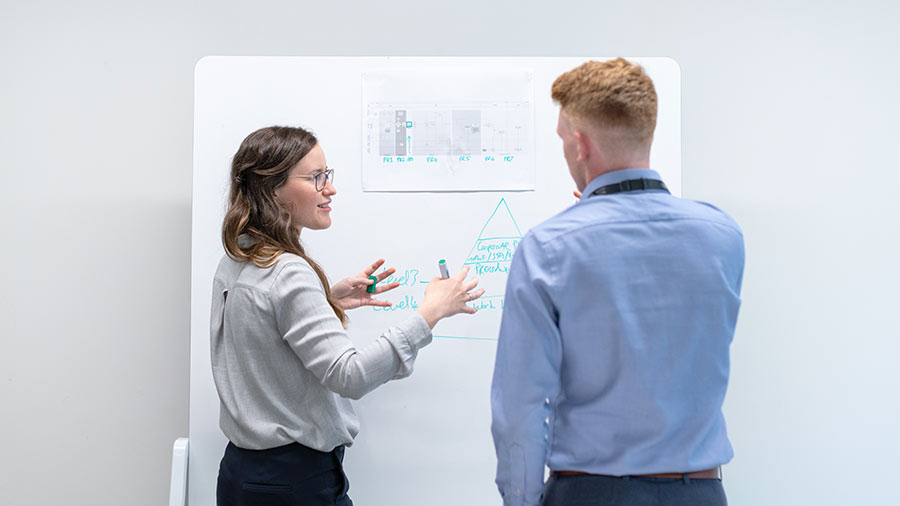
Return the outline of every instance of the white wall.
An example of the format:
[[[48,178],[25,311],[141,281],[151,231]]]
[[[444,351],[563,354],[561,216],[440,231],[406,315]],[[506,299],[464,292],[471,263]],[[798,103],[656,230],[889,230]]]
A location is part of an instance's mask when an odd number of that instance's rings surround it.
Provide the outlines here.
[[[3,233],[0,291],[0,504],[159,505],[166,501],[171,441],[187,433],[192,82],[193,64],[205,54],[362,55],[540,55],[615,54],[670,56],[681,62],[683,78],[684,194],[724,206],[744,227],[749,255],[742,311],[733,352],[733,381],[725,409],[737,456],[725,473],[731,504],[897,505],[900,491],[893,482],[900,445],[900,374],[893,361],[900,353],[900,330],[895,319],[900,256],[897,142],[900,4],[893,2],[708,2],[416,2],[306,3],[272,0],[244,7],[233,2],[15,2],[4,0],[0,8],[0,223]],[[748,489],[728,487],[728,473],[758,476],[758,486]]]

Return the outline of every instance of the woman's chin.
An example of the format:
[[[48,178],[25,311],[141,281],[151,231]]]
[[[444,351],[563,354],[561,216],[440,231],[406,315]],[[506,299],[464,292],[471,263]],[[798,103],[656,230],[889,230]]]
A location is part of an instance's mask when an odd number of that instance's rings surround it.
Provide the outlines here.
[[[318,219],[311,223],[308,222],[303,224],[295,225],[299,230],[307,229],[312,230],[323,230],[331,227],[332,222],[330,217],[326,217],[323,219]]]

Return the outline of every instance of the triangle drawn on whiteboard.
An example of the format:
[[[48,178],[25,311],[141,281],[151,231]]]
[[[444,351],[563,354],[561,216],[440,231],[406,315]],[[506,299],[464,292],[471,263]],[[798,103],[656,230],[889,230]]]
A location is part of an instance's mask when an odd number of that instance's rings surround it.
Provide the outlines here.
[[[480,277],[498,275],[502,275],[502,285],[504,286],[513,254],[522,237],[521,232],[505,200],[502,197],[480,232],[478,238],[467,256],[463,265],[469,265],[474,270],[474,274]]]

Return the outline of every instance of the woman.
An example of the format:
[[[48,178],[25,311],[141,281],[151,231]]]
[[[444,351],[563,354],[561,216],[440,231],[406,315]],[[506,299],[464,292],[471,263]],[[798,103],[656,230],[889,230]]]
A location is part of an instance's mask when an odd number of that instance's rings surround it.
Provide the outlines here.
[[[215,274],[211,318],[211,345],[213,374],[220,400],[220,426],[229,441],[221,462],[217,487],[217,505],[352,505],[341,463],[345,446],[351,444],[360,426],[349,399],[357,399],[387,381],[410,375],[417,352],[431,341],[431,329],[439,320],[460,313],[475,313],[466,303],[483,295],[484,289],[475,290],[478,280],[465,281],[467,268],[447,280],[435,278],[427,286],[423,302],[408,319],[391,328],[365,348],[357,349],[345,333],[346,311],[363,305],[390,306],[366,291],[369,279],[385,262],[380,259],[359,273],[330,287],[322,268],[306,254],[299,240],[303,229],[321,230],[331,226],[330,205],[336,193],[323,151],[313,134],[300,128],[270,127],[252,132],[242,143],[232,161],[230,203],[223,223],[222,238],[226,252]],[[393,283],[375,289],[376,296],[400,285]],[[395,271],[389,269],[375,276],[381,282]]]

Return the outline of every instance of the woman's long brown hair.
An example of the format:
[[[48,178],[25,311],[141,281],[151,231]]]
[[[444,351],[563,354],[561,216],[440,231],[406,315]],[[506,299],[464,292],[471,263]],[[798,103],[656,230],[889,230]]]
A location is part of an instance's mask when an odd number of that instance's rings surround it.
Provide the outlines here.
[[[275,200],[274,191],[287,181],[289,171],[318,143],[313,133],[301,128],[272,126],[260,129],[248,135],[241,144],[232,161],[229,204],[222,226],[222,241],[227,254],[237,262],[251,262],[262,269],[273,266],[281,254],[288,253],[294,254],[306,260],[320,279],[329,304],[342,323],[346,325],[346,314],[332,296],[327,277],[321,267],[307,255],[300,242],[299,230],[293,226],[289,212]],[[252,239],[242,246],[239,239],[242,234]]]

